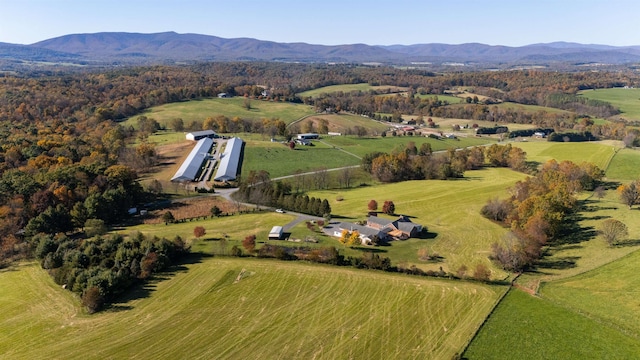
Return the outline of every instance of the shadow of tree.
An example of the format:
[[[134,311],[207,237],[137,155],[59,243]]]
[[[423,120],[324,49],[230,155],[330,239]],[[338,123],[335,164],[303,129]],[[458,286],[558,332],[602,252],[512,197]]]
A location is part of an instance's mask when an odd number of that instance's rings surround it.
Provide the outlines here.
[[[640,239],[632,239],[634,240],[628,239],[630,240],[624,240],[620,241],[613,245],[615,247],[629,247],[636,246],[640,245]]]
[[[542,259],[538,262],[537,267],[543,269],[552,269],[561,270],[573,268],[577,267],[576,262],[581,257],[577,256],[571,256],[567,257],[564,257],[552,259]]]
[[[169,279],[179,273],[187,272],[189,268],[186,265],[201,263],[204,259],[213,257],[213,255],[200,252],[195,252],[184,256],[181,260],[164,271],[153,275],[150,279],[145,280],[141,280],[134,284],[105,307],[105,312],[116,312],[130,310],[134,307],[126,304],[129,302],[149,297],[157,287],[158,283]]]

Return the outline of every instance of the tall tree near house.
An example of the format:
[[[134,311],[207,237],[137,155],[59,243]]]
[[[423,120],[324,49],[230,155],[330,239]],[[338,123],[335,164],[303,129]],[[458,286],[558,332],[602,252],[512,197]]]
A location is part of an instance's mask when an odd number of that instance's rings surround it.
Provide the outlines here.
[[[351,247],[362,244],[361,243],[360,237],[360,233],[357,230],[353,230],[350,234],[347,241],[347,245]]]
[[[377,211],[378,207],[378,204],[376,200],[373,199],[369,201],[368,206],[368,210],[371,211]]]

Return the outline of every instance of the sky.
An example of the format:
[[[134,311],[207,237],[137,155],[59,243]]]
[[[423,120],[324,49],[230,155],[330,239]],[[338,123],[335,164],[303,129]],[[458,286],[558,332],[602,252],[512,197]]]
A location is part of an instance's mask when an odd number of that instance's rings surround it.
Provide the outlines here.
[[[226,38],[245,37],[285,43],[298,42],[327,45],[351,44],[362,43],[372,45],[443,43],[449,44],[480,43],[492,45],[518,46],[559,41],[620,46],[640,45],[640,1],[636,0],[355,0],[260,0],[229,1],[225,0],[0,0],[0,43],[28,44],[68,34],[107,32],[153,33],[169,31],[210,35]]]

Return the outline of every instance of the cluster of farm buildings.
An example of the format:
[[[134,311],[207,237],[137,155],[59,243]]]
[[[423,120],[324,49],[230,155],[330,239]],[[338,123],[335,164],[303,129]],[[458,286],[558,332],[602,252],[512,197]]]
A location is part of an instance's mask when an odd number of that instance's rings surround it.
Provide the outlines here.
[[[405,240],[413,237],[417,237],[423,230],[423,226],[413,222],[406,216],[401,216],[395,220],[374,216],[368,216],[364,225],[346,222],[340,222],[337,226],[332,235],[336,237],[341,237],[344,230],[350,232],[358,231],[360,239],[362,245],[369,245],[373,243],[375,238],[385,242],[392,240]]]
[[[226,182],[236,180],[242,157],[242,152],[244,143],[242,139],[234,137],[228,140],[217,143],[213,140],[222,138],[212,130],[205,130],[186,134],[186,139],[196,141],[195,146],[189,154],[171,180],[175,182],[187,182],[207,180],[211,171],[218,165],[214,180],[220,182]],[[216,158],[215,151],[213,155],[211,152],[216,146],[216,145],[226,144],[224,152]]]

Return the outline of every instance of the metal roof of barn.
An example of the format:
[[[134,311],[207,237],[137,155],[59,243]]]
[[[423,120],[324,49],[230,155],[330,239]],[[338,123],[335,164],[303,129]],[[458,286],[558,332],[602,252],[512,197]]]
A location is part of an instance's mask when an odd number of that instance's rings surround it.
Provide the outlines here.
[[[242,150],[243,140],[239,138],[232,138],[227,141],[224,153],[221,156],[221,160],[214,179],[216,181],[228,181],[236,179]]]
[[[174,176],[170,181],[193,181],[195,178],[202,164],[209,155],[209,152],[213,144],[213,140],[209,138],[204,138],[199,140]]]

